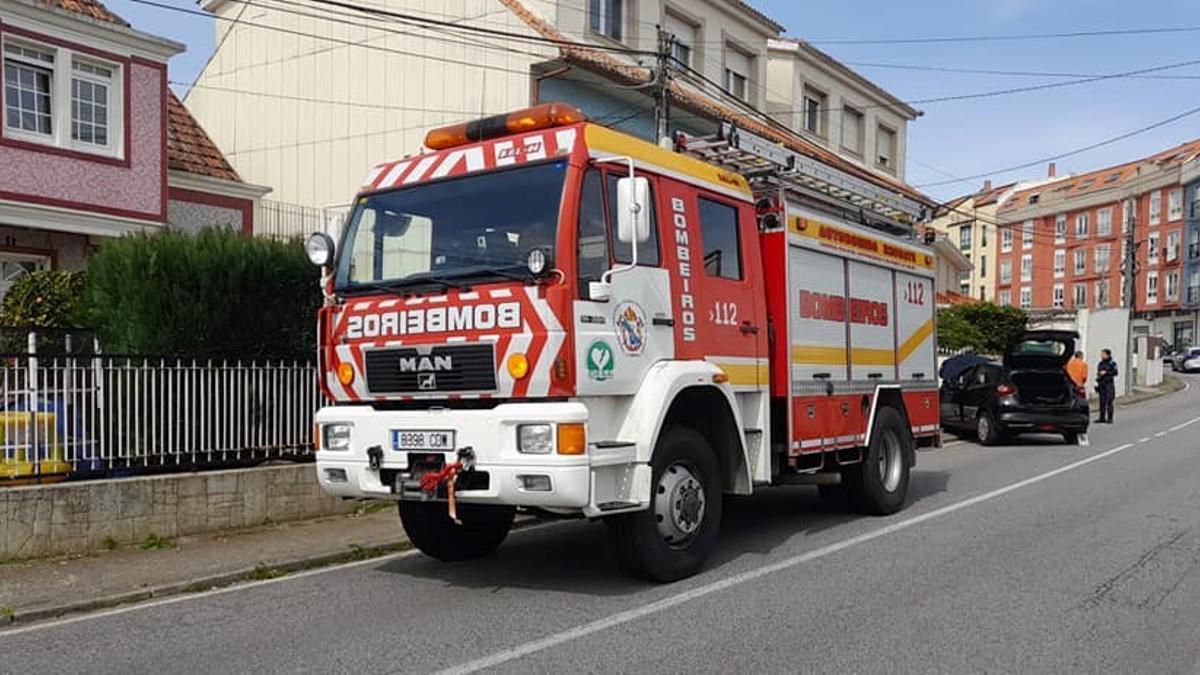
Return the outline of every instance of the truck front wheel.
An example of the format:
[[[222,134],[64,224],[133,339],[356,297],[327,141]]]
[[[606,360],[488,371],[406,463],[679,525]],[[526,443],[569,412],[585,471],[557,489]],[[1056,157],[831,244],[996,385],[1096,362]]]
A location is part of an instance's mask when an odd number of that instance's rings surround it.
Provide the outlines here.
[[[503,542],[512,526],[515,515],[515,507],[468,504],[458,504],[457,511],[462,525],[454,523],[449,517],[446,502],[400,501],[398,507],[403,528],[413,545],[427,555],[446,562],[473,560],[491,553]]]
[[[638,576],[660,582],[670,582],[698,573],[714,546],[718,534],[722,510],[722,489],[720,472],[713,449],[702,435],[688,427],[674,426],[664,430],[657,444],[652,461],[652,483],[651,506],[647,511],[606,518],[611,541],[622,566]]]

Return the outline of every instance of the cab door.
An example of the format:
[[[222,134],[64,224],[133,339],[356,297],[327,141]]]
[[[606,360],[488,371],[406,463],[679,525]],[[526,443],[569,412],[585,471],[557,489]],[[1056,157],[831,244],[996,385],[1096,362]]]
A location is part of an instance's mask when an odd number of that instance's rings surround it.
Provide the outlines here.
[[[668,263],[671,267],[676,326],[676,345],[679,358],[705,359],[722,368],[734,388],[756,388],[768,385],[765,295],[762,291],[761,255],[753,206],[749,203],[673,181],[664,180],[660,206],[669,214],[673,238]]]

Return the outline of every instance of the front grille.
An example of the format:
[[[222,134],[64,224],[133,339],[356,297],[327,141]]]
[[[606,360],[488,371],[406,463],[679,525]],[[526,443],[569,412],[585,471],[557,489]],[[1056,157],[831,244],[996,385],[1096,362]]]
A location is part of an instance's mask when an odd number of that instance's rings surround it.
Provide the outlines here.
[[[401,393],[424,394],[437,392],[492,391],[496,389],[494,347],[491,343],[462,345],[440,345],[420,350],[413,348],[392,348],[364,351],[367,391],[371,394],[397,394]]]

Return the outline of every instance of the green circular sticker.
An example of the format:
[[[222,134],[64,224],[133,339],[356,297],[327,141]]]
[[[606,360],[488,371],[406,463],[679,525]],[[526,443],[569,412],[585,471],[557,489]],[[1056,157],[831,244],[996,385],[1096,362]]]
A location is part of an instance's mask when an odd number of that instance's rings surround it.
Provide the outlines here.
[[[606,341],[597,339],[590,344],[587,351],[586,361],[588,377],[593,380],[600,381],[605,381],[612,378],[615,358],[614,352]]]

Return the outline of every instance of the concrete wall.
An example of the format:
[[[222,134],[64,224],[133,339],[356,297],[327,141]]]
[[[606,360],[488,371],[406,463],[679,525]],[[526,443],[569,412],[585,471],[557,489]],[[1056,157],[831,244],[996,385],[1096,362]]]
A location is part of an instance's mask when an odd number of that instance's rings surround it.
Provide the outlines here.
[[[310,463],[256,468],[8,488],[0,488],[0,558],[86,553],[103,547],[109,537],[119,545],[135,544],[152,535],[167,538],[349,512],[355,504],[326,495],[317,485],[314,467]]]
[[[1133,370],[1128,355],[1129,310],[1122,308],[1102,310],[1078,310],[1072,319],[1069,311],[1060,314],[1051,319],[1030,322],[1029,329],[1075,330],[1081,335],[1077,349],[1083,351],[1094,379],[1096,365],[1099,361],[1101,349],[1110,349],[1117,364],[1119,373],[1116,384],[1118,398],[1127,394],[1132,383]],[[1090,394],[1093,386],[1088,384]]]

